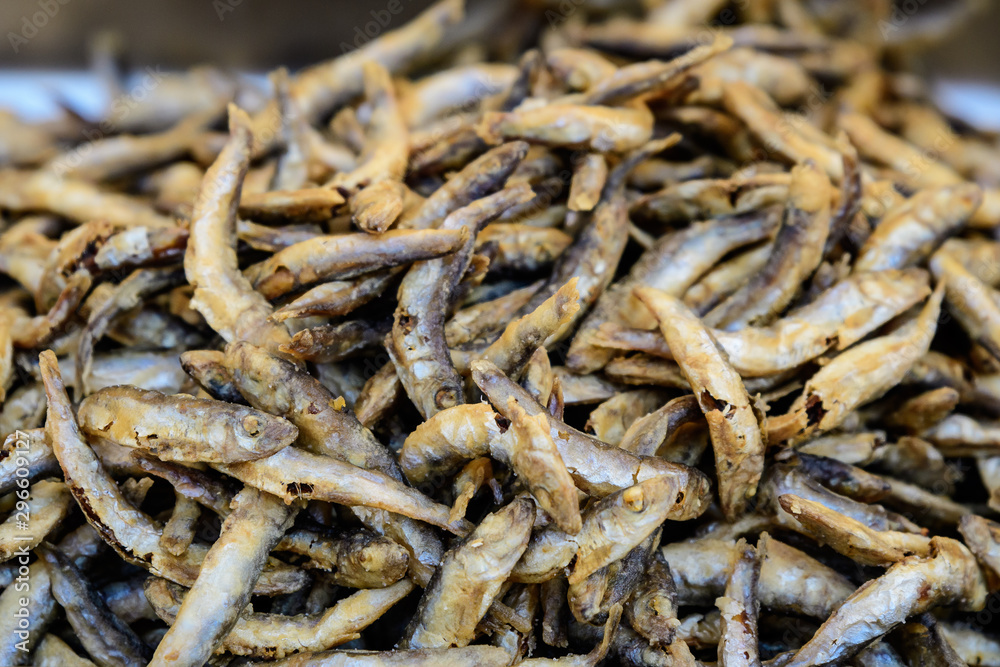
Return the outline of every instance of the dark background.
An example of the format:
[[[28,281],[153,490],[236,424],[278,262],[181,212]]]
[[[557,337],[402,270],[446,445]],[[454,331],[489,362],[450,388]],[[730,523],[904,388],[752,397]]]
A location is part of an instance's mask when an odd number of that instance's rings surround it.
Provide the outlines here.
[[[158,64],[165,68],[180,68],[194,64],[209,63],[243,69],[266,70],[282,65],[297,68],[340,53],[339,42],[351,40],[355,27],[372,20],[371,11],[384,10],[391,0],[211,0],[63,0],[67,4],[59,5],[59,0],[42,0],[58,5],[60,11],[15,55],[7,35],[9,30],[20,31],[24,17],[40,11],[39,0],[0,0],[0,24],[4,40],[0,44],[0,66],[79,67],[87,65],[87,38],[102,30],[111,30],[122,35],[125,51],[136,65]],[[393,16],[391,27],[398,27],[433,3],[429,0],[396,0],[403,10]]]
[[[371,12],[384,10],[391,1],[399,4],[402,11],[393,15],[390,27],[397,27],[432,3],[428,0],[0,0],[0,68],[86,68],[88,38],[104,29],[119,33],[130,63],[136,66],[155,64],[167,69],[207,63],[262,72],[283,64],[293,69],[339,54],[341,41],[351,42],[357,28],[372,20]],[[933,76],[983,80],[1000,84],[1000,5],[992,0],[980,0],[988,9],[923,57],[922,68]],[[24,19],[42,10],[40,3],[59,9],[15,55],[7,32],[21,32]],[[470,14],[488,23],[490,13],[502,12],[509,0],[469,0]],[[944,0],[896,0],[913,6],[922,15]]]

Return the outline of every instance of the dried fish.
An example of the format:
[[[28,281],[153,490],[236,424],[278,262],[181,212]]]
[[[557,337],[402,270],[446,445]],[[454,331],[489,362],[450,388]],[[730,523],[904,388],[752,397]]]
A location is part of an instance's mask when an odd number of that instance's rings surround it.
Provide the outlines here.
[[[817,431],[825,432],[842,423],[850,411],[870,400],[878,397],[901,380],[912,365],[926,352],[936,330],[941,301],[944,294],[943,284],[939,284],[917,317],[887,335],[855,346],[837,356],[806,383],[805,391],[796,400],[788,414],[768,420],[768,439],[775,442],[801,442]],[[861,370],[871,368],[868,359],[878,359],[878,365],[870,375]]]
[[[966,663],[958,655],[951,645],[932,613],[924,613],[917,618],[908,622],[893,632],[891,640],[905,659],[910,663],[927,664],[954,665],[958,667]]]
[[[323,651],[357,638],[360,631],[367,627],[414,589],[414,584],[405,579],[385,588],[358,591],[321,613],[290,616],[253,612],[239,616],[229,632],[222,640],[220,649],[236,655],[270,658],[281,658],[302,651]],[[158,616],[169,623],[173,622],[184,600],[184,589],[166,580],[150,577],[145,585],[146,595]]]
[[[310,316],[335,316],[344,315],[361,306],[382,294],[395,276],[392,271],[377,271],[351,280],[343,281],[336,280],[319,284],[275,311],[271,318],[277,321]]]
[[[386,181],[401,181],[407,170],[409,133],[395,91],[389,71],[377,61],[367,61],[362,64],[362,75],[366,99],[372,109],[358,166],[350,172],[339,172],[327,185],[345,194],[353,194],[371,185]],[[372,225],[363,218],[359,227],[366,229]],[[352,209],[356,217],[358,210]]]
[[[960,399],[960,393],[951,387],[942,387],[918,395],[902,403],[894,413],[886,416],[887,424],[904,431],[912,433],[921,433],[945,419],[958,404]]]
[[[156,212],[148,204],[131,196],[102,190],[85,181],[61,177],[48,171],[27,172],[0,168],[0,205],[5,209],[17,211],[46,211],[82,223],[94,220],[102,220],[116,226],[170,227],[177,226],[174,219]]]
[[[293,448],[286,448],[279,453],[263,459],[231,464],[215,464],[217,468],[247,484],[281,497],[288,503],[298,499],[321,500],[352,506],[369,507],[386,510],[436,525],[458,534],[466,534],[469,529],[465,522],[450,522],[448,509],[383,473],[363,469],[327,456],[313,454]]]
[[[637,288],[635,293],[653,312],[659,321],[664,337],[675,352],[684,375],[690,383],[708,422],[716,458],[722,508],[729,518],[735,518],[743,512],[747,502],[754,496],[763,468],[763,458],[766,441],[762,433],[762,418],[757,415],[741,379],[718,350],[710,334],[678,299],[649,288]]]
[[[890,495],[892,491],[891,483],[879,476],[838,460],[784,449],[775,456],[775,460],[788,465],[831,490],[846,497],[862,502],[871,503],[877,502]]]
[[[71,502],[71,497],[65,483],[49,480],[43,480],[33,484],[28,488],[22,487],[14,493],[17,498],[11,514],[0,526],[0,561],[6,561],[39,545],[53,529],[59,525],[68,513]]]
[[[44,429],[40,428],[23,431],[19,429],[12,429],[0,449],[0,494],[6,495],[22,485],[53,473],[59,470],[59,466],[51,448],[46,441]],[[28,481],[19,483],[17,479],[24,479]],[[26,472],[19,473],[19,469]]]
[[[735,331],[711,330],[712,336],[728,357],[735,370],[743,376],[764,376],[795,368],[833,348],[846,349],[882,324],[911,307],[929,294],[927,273],[918,268],[899,271],[868,272],[847,277],[819,295],[810,303],[792,311],[767,327],[745,327]],[[673,357],[669,348],[659,333],[621,327],[605,322],[595,335],[597,344],[607,348],[639,350],[658,356]]]
[[[224,353],[216,350],[187,350],[180,355],[180,361],[184,371],[204,389],[211,397],[231,403],[241,404],[245,402],[241,395],[233,384],[232,376],[224,364]]]
[[[365,529],[350,530],[338,535],[327,536],[319,533],[300,529],[288,531],[274,549],[306,556],[309,560],[305,566],[332,572],[334,583],[355,588],[382,588],[397,582],[406,575],[409,562],[409,555],[405,548],[393,541]]]
[[[660,551],[656,550],[650,557],[645,578],[639,585],[630,604],[624,610],[630,626],[654,645],[667,646],[673,643],[677,628],[680,624],[677,615],[676,588],[670,572],[669,565]]]
[[[754,136],[768,151],[794,163],[800,164],[811,161],[822,170],[833,180],[839,182],[843,177],[843,164],[840,153],[828,145],[811,141],[802,131],[809,123],[788,121],[765,92],[752,85],[741,81],[728,83],[723,90],[723,105],[729,113],[743,121]],[[852,143],[857,146],[857,140],[852,136]]]
[[[616,72],[599,81],[592,87],[588,89],[585,99],[588,104],[619,104],[640,96],[653,95],[670,88],[681,75],[731,48],[733,41],[727,35],[719,34],[710,43],[696,46],[682,55],[668,62],[649,61],[619,68]]]
[[[890,512],[880,505],[863,503],[831,491],[812,478],[805,475],[793,467],[783,464],[779,464],[769,468],[767,477],[763,485],[763,505],[774,511],[779,522],[785,523],[794,529],[797,523],[787,523],[794,520],[780,509],[779,496],[790,494],[820,503],[828,508],[852,518],[876,530],[893,530],[914,533],[921,533],[922,529],[903,517]]]
[[[296,505],[288,506],[277,498],[248,487],[239,493],[233,501],[232,513],[224,520],[219,538],[207,553],[198,576],[174,617],[171,627],[156,648],[151,664],[202,665],[233,627],[247,604],[271,550],[290,526],[300,508]]]
[[[944,496],[933,493],[913,484],[889,477],[883,477],[890,486],[890,491],[885,500],[886,504],[906,514],[913,516],[920,516],[922,521],[932,526],[941,527],[955,525],[965,516],[972,512],[969,508]]]
[[[605,183],[608,171],[607,162],[600,153],[587,153],[574,167],[574,171],[569,190],[567,208],[572,211],[590,211],[596,206]]]
[[[944,636],[965,664],[976,664],[987,665],[1000,663],[1000,644],[994,635],[989,635],[979,631],[977,629],[954,623],[942,623],[938,625]]]
[[[115,317],[138,305],[151,294],[176,284],[184,276],[178,270],[153,270],[141,269],[134,272],[119,285],[113,296],[100,307],[90,312],[80,339],[77,351],[75,384],[80,396],[88,393],[88,380],[92,370],[93,348],[110,326]]]
[[[467,646],[475,635],[475,627],[483,617],[507,576],[527,546],[533,521],[534,509],[530,500],[519,499],[486,517],[464,541],[446,554],[437,573],[424,593],[416,613],[404,633],[398,645],[402,649],[423,648],[444,648],[452,646]]]
[[[164,460],[195,461],[226,463],[255,460],[272,455],[291,444],[298,435],[298,428],[284,420],[254,409],[218,401],[185,397],[181,395],[169,396],[156,392],[123,386],[102,389],[88,397],[81,404],[77,417],[81,428],[85,433],[104,438],[116,444],[145,449]]]
[[[405,186],[401,182],[392,180],[384,180],[370,184],[352,196],[348,201],[353,214],[353,219],[358,228],[369,233],[383,233],[398,219],[404,210]]]
[[[670,463],[654,457],[638,457],[618,448],[611,447],[578,431],[560,420],[547,416],[552,437],[567,468],[580,489],[592,495],[604,496],[650,478],[662,476],[672,479],[676,489],[675,497],[676,503],[672,518],[682,520],[700,515],[706,508],[708,481],[701,473],[687,466]],[[473,379],[497,410],[509,419],[507,398],[513,397],[528,415],[546,414],[544,409],[532,400],[526,392],[486,361],[477,361],[472,364]]]
[[[323,188],[305,188],[297,190],[274,190],[260,193],[244,192],[239,200],[238,214],[243,218],[271,223],[285,221],[291,219],[307,222],[324,222],[330,220],[344,203],[344,197],[335,191]]]
[[[321,325],[297,332],[289,343],[282,346],[281,351],[301,360],[323,363],[342,361],[365,351],[379,346],[390,329],[388,320],[372,322],[361,320],[351,320],[332,325]]]
[[[472,64],[454,67],[425,77],[406,87],[402,95],[402,105],[408,126],[412,128],[424,127],[439,116],[452,115],[457,109],[474,108],[487,99],[508,89],[518,75],[518,68],[508,64],[479,62]]]
[[[113,614],[70,558],[52,549],[43,547],[38,550],[46,565],[51,582],[52,595],[63,608],[74,631],[89,653],[103,665],[141,666],[147,663],[150,657],[150,650],[128,626]]]
[[[175,491],[176,501],[169,520],[164,524],[163,532],[160,538],[160,545],[174,556],[183,554],[194,540],[198,521],[201,517],[200,505],[195,501]]]
[[[864,565],[891,565],[910,555],[930,556],[930,540],[924,536],[892,531],[875,531],[860,522],[829,509],[819,503],[790,495],[784,495],[778,498],[782,508],[796,519],[806,532],[822,543],[827,544],[840,553]]]
[[[757,626],[758,607],[757,592],[760,564],[756,550],[741,539],[736,545],[732,568],[727,581],[724,595],[715,602],[721,613],[721,635],[718,650],[719,664],[728,667],[734,665],[759,665]]]
[[[487,143],[498,144],[504,141],[523,140],[550,146],[587,149],[599,152],[624,152],[638,148],[652,139],[653,117],[647,108],[609,107],[566,104],[549,104],[538,108],[528,109],[519,109],[509,112],[487,112],[477,128],[477,134]]]
[[[885,574],[863,586],[844,602],[797,653],[789,664],[795,666],[829,664],[854,654],[874,639],[882,636],[909,617],[941,604],[954,604],[959,608],[980,609],[985,601],[986,590],[982,576],[967,549],[955,540],[934,536],[931,540],[931,557],[910,556],[892,566]],[[886,595],[892,595],[895,604],[882,605],[879,601]],[[873,603],[879,611],[873,613],[868,609]]]
[[[184,261],[188,281],[195,288],[191,306],[205,317],[211,327],[228,340],[245,338],[275,348],[288,340],[289,336],[284,325],[270,322],[271,307],[239,271],[235,249],[236,223],[236,206],[240,199],[241,186],[249,165],[251,138],[250,120],[243,112],[233,105],[230,109],[231,138],[217,160],[205,174],[198,200],[192,213],[191,233]]]
[[[614,605],[604,625],[604,630],[601,641],[591,652],[585,655],[570,655],[559,658],[530,658],[518,663],[522,665],[543,667],[547,665],[555,666],[562,665],[569,667],[593,667],[601,662],[607,655],[618,627],[622,612],[621,605]]]
[[[118,178],[130,173],[169,162],[185,155],[199,132],[219,118],[222,108],[217,104],[215,108],[193,114],[185,118],[168,130],[154,134],[137,136],[123,135],[100,138],[88,144],[88,150],[82,151],[75,149],[53,156],[42,168],[60,176],[96,182]]]
[[[48,438],[65,476],[66,484],[81,507],[87,520],[108,544],[126,561],[145,567],[155,574],[186,584],[193,584],[208,548],[194,544],[180,556],[175,556],[162,548],[159,543],[162,532],[156,522],[128,501],[101,465],[94,452],[81,436],[62,383],[55,355],[49,350],[40,355],[41,370],[47,393],[49,414],[46,427]],[[298,589],[305,584],[305,575],[295,568],[270,563],[254,590],[261,594],[274,594]]]
[[[501,648],[487,645],[476,645],[460,648],[420,649],[387,651],[381,652],[352,650],[348,651],[332,651],[313,653],[302,653],[285,659],[270,663],[280,667],[330,667],[347,664],[353,667],[417,667],[433,665],[437,667],[504,667],[509,664],[510,659],[508,653]]]
[[[574,537],[578,545],[576,562],[568,580],[571,586],[579,582],[597,570],[620,558],[645,539],[666,519],[670,517],[679,497],[669,495],[674,483],[668,476],[651,478],[602,499],[586,510],[582,530]]]
[[[580,517],[575,488],[551,436],[547,421],[539,414],[531,416],[511,397],[506,408],[509,422],[502,430],[498,423],[499,417],[485,404],[461,405],[442,411],[417,428],[406,440],[400,453],[400,465],[410,481],[421,485],[436,476],[447,475],[459,466],[479,456],[488,455],[510,466],[524,478],[540,506],[566,531],[575,534],[580,530]]]
[[[392,332],[387,348],[408,395],[426,419],[440,410],[462,402],[462,382],[448,355],[444,333],[444,321],[454,300],[459,281],[468,267],[471,256],[471,237],[461,249],[448,258],[421,262],[410,268],[400,285]],[[440,225],[442,230],[467,230],[472,237],[486,224],[512,205],[527,200],[531,194],[530,186],[520,184],[497,192],[449,214]]]
[[[274,299],[314,283],[325,280],[353,278],[363,274],[408,263],[447,255],[463,245],[468,238],[459,229],[437,230],[393,230],[377,235],[363,233],[316,237],[290,246],[276,253],[266,260],[247,269],[245,275],[257,292],[269,299]]]
[[[667,436],[665,432],[655,448],[649,443],[641,446],[632,444],[631,440],[623,445],[623,439],[636,423],[644,418],[661,406],[665,408],[666,397],[663,391],[652,389],[642,389],[623,392],[603,402],[591,412],[586,425],[587,431],[592,431],[599,440],[622,447],[628,451],[639,454],[652,455]],[[700,409],[696,412],[700,416]]]
[[[529,359],[542,344],[560,333],[580,310],[577,278],[573,278],[533,310],[507,325],[499,337],[482,352],[476,356],[495,365],[506,374],[514,378],[519,378]]]
[[[78,655],[64,642],[53,634],[46,634],[36,649],[34,656],[34,664],[38,667],[93,667],[94,663]]]
[[[883,130],[870,118],[861,114],[848,112],[840,114],[837,121],[863,156],[891,166],[907,183],[929,187],[953,185],[961,183],[963,179],[949,167],[933,160],[928,159],[917,149],[906,141],[890,135]]]
[[[763,533],[757,545],[761,560],[759,595],[762,606],[775,611],[802,614],[816,618],[826,618],[855,588],[847,579],[832,569],[800,551]],[[662,552],[670,566],[678,596],[678,604],[711,605],[717,597],[723,593],[735,550],[735,541],[708,537],[664,545]]]
[[[765,238],[777,224],[776,215],[756,213],[745,217],[737,217],[728,222],[708,222],[696,225],[684,231],[664,236],[639,259],[626,279],[615,284],[602,295],[590,315],[584,320],[571,345],[566,365],[579,372],[593,372],[607,363],[614,353],[595,349],[592,340],[602,323],[623,319],[631,326],[649,329],[656,328],[656,321],[645,306],[633,295],[632,289],[639,285],[649,286],[679,297],[703,273],[727,253],[736,248]]]
[[[464,7],[462,0],[440,0],[404,27],[384,34],[377,39],[368,41],[361,48],[353,49],[339,57],[306,69],[295,76],[291,83],[291,94],[307,117],[314,120],[361,93],[363,88],[362,64],[369,61],[377,62],[392,72],[398,71],[423,56],[433,53],[446,31],[463,17]]]
[[[1000,311],[993,290],[965,268],[951,253],[947,243],[942,249],[935,253],[930,262],[931,269],[937,278],[946,284],[946,297],[950,312],[956,317],[973,340],[982,345],[994,355],[999,354],[997,327]]]
[[[501,188],[508,178],[528,153],[529,146],[524,142],[516,141],[503,144],[486,152],[468,164],[434,192],[409,214],[405,212],[397,227],[403,229],[426,229],[439,226],[447,215]]]
[[[969,184],[924,190],[887,212],[859,252],[853,271],[872,271],[889,268],[902,268],[927,257],[943,239],[959,230],[981,203],[982,194],[978,186]]]
[[[0,296],[0,561],[0,664],[141,664],[159,664],[598,665],[697,667],[714,652],[720,665],[1000,664],[1000,642],[970,617],[1000,585],[999,531],[987,514],[1000,506],[1000,243],[990,240],[1000,218],[1000,167],[996,137],[941,112],[908,63],[968,11],[965,3],[901,22],[892,3],[664,1],[532,2],[465,15],[463,0],[440,0],[405,26],[389,26],[395,7],[380,12],[330,59],[291,75],[279,68],[267,88],[209,67],[150,77],[125,94],[107,38],[95,49],[97,73],[115,97],[101,118],[83,119],[70,110],[35,124],[0,110],[0,270],[12,283]]]
[[[314,224],[292,225],[281,227],[270,227],[247,221],[241,220],[237,222],[237,238],[255,250],[267,252],[276,252],[296,243],[323,235],[320,227]]]
[[[37,560],[29,565],[28,556],[18,555],[18,576],[28,580],[28,588],[32,594],[27,597],[27,605],[21,605],[26,581],[15,581],[6,587],[0,597],[0,611],[5,612],[0,619],[0,635],[3,639],[0,654],[4,662],[11,664],[24,664],[40,638],[31,629],[42,631],[57,618],[57,603],[52,594],[52,581],[44,562]],[[87,524],[63,537],[58,546],[60,553],[78,566],[84,565],[97,554],[103,543],[95,530]],[[22,627],[21,618],[27,619],[28,627]]]
[[[522,223],[492,223],[484,228],[477,237],[476,248],[478,252],[488,250],[493,253],[490,264],[490,273],[536,272],[551,264],[571,245],[572,237],[558,229],[539,227]]]
[[[791,302],[799,286],[809,277],[819,264],[830,228],[831,216],[830,210],[831,186],[825,174],[810,163],[793,168],[783,220],[775,238],[772,254],[765,269],[706,315],[704,320],[713,326],[729,330],[736,330],[751,324],[768,324]]]
[[[761,562],[758,589],[761,605],[770,610],[790,612],[821,619],[826,617],[855,590],[855,586],[843,575],[795,548],[775,539],[765,532],[761,534],[756,547]]]

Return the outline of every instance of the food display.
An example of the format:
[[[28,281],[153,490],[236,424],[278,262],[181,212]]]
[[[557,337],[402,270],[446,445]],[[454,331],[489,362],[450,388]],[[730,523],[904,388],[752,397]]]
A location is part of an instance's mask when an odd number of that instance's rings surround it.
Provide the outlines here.
[[[353,49],[298,72],[276,71],[265,88],[208,66],[166,75],[145,95],[93,122],[69,112],[39,123],[0,115],[0,493],[0,665],[628,666],[1000,665],[1000,636],[993,625],[1000,587],[1000,169],[1000,138],[942,113],[910,65],[912,52],[959,19],[964,3],[933,9],[935,20],[900,21],[892,3],[719,0],[524,2],[488,29],[471,27],[461,0],[443,0]]]

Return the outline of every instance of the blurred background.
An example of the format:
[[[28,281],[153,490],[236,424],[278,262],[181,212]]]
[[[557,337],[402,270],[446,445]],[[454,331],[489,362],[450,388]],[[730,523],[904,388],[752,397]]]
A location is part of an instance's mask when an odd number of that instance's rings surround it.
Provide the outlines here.
[[[45,113],[45,93],[54,89],[86,110],[99,102],[90,98],[85,81],[64,78],[61,73],[88,69],[94,36],[113,34],[128,66],[139,69],[150,65],[167,71],[207,63],[240,71],[263,73],[282,65],[296,69],[344,52],[377,22],[379,31],[399,26],[431,4],[430,0],[176,0],[153,2],[122,0],[1,0],[0,15],[4,42],[0,43],[0,107],[13,107],[27,114]],[[993,0],[864,0],[872,5],[895,1],[894,16],[901,18],[900,26],[908,33],[926,34],[926,49],[910,64],[934,83],[939,102],[951,113],[982,126],[1000,130],[1000,3]],[[526,4],[539,16],[547,6],[624,4],[617,0],[468,0],[469,19],[456,39],[474,36],[496,43],[504,36],[489,33],[504,14],[523,12]],[[635,0],[636,5],[657,4],[657,0]],[[832,4],[838,0],[806,0]],[[896,26],[882,27],[894,33]]]
[[[355,27],[374,19],[369,12],[388,8],[388,0],[201,0],[134,1],[127,0],[50,0],[59,6],[59,12],[16,55],[5,39],[0,52],[0,66],[62,68],[87,66],[88,38],[103,30],[121,34],[124,52],[137,64],[156,63],[168,68],[181,68],[196,64],[209,63],[241,69],[267,70],[283,64],[294,69],[331,56],[341,41],[350,41]],[[38,0],[3,0],[0,4],[0,21],[5,35],[10,28],[19,31],[24,15],[29,17],[40,9]],[[396,0],[401,11],[392,15],[393,23],[400,25],[431,4],[431,0]]]

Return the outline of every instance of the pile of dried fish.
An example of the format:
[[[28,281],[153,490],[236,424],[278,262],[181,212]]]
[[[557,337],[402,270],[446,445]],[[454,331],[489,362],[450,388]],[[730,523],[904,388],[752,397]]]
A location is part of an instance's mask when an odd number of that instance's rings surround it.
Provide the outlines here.
[[[930,103],[921,81],[899,67],[910,45],[934,34],[924,19],[899,26],[890,3],[654,1],[618,12],[614,2],[520,3],[482,34],[464,26],[462,0],[442,0],[409,24],[295,75],[277,71],[267,92],[210,68],[170,75],[141,100],[94,126],[72,114],[34,126],[7,115],[0,122],[1,401],[0,665],[653,665],[1000,665],[1000,638],[987,627],[1000,599],[1000,414],[1000,185],[999,139],[945,116]]]

